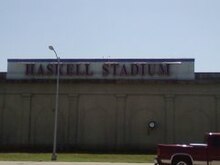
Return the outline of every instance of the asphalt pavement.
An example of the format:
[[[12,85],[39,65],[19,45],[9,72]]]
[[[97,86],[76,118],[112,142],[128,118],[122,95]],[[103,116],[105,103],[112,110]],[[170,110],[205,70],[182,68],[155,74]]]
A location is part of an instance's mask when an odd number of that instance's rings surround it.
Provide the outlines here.
[[[0,161],[0,165],[153,165],[153,163],[114,163],[98,162],[42,162],[44,161],[40,162],[36,162],[22,161]]]

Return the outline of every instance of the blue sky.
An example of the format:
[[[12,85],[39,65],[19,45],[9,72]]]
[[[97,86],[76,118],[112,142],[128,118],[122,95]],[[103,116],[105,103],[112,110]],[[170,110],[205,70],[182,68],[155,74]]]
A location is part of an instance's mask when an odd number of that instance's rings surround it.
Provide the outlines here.
[[[220,0],[61,0],[0,0],[0,71],[7,71],[7,59],[14,58],[55,58],[54,53],[48,49],[48,45],[53,45],[57,52],[61,58],[195,58],[195,72],[220,72],[220,7]]]

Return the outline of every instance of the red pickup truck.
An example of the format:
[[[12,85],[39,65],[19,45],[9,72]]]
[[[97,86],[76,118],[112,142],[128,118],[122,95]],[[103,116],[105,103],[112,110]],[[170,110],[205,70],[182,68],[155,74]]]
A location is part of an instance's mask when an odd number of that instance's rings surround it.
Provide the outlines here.
[[[205,135],[205,139],[206,143],[204,144],[197,143],[185,144],[158,144],[157,152],[157,156],[155,160],[155,165],[207,165],[220,165],[220,133],[208,133]]]

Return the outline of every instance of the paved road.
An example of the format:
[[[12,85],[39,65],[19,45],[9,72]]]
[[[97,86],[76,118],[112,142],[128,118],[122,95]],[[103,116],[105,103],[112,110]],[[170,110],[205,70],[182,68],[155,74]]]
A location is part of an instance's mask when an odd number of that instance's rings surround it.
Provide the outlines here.
[[[19,162],[17,161],[0,161],[0,165],[153,165],[153,163],[110,163],[94,162],[88,162],[90,163],[86,162],[34,162],[22,161],[24,162],[20,161]]]

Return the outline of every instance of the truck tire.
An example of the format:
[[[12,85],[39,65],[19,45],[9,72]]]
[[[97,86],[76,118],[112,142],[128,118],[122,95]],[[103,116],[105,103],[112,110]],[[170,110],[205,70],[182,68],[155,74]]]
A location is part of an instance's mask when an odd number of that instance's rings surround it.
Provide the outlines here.
[[[173,161],[172,165],[192,165],[191,161],[186,159],[177,159]]]

